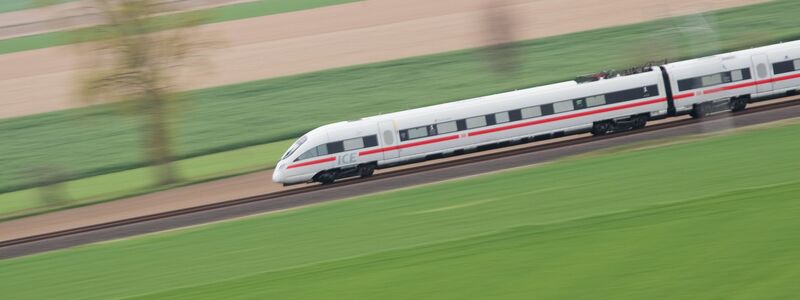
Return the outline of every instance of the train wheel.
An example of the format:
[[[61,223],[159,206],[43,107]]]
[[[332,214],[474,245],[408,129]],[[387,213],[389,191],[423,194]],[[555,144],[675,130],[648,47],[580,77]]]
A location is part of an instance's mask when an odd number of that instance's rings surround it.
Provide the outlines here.
[[[374,174],[375,166],[372,164],[366,164],[368,165],[363,165],[359,166],[359,176],[362,178],[366,178],[371,176]]]
[[[317,176],[317,181],[325,185],[334,183],[336,178],[336,173],[332,171],[324,171]]]
[[[648,116],[646,115],[638,115],[633,118],[632,123],[632,129],[640,129],[645,127],[648,120]]]
[[[596,136],[600,136],[605,135],[613,131],[614,127],[614,125],[609,121],[604,121],[602,122],[598,122],[594,124],[591,133]]]
[[[731,100],[731,110],[734,112],[742,111],[745,110],[748,103],[748,99],[746,98],[735,98]]]
[[[710,110],[710,105],[707,103],[700,103],[695,105],[690,114],[693,118],[697,119],[705,117],[709,114]]]

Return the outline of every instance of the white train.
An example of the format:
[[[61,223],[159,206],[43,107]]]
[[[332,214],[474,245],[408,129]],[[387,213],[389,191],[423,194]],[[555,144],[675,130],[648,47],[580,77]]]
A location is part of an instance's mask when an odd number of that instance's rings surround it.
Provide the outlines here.
[[[340,178],[355,176],[368,177],[376,169],[501,143],[556,137],[574,133],[585,132],[601,135],[616,131],[643,128],[648,120],[688,113],[697,118],[722,110],[743,110],[751,99],[785,93],[794,93],[800,86],[800,41],[796,41],[657,66],[639,73],[579,84],[573,81],[477,98],[326,125],[312,130],[295,142],[284,154],[273,173],[273,181],[285,184],[309,182],[331,183]]]

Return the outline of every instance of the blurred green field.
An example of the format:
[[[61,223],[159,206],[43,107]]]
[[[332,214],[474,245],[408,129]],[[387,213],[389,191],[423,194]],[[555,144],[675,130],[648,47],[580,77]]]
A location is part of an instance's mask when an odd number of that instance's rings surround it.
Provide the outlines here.
[[[159,27],[153,30],[169,29],[171,25],[170,21],[180,17],[203,17],[203,24],[207,24],[256,17],[315,8],[352,2],[361,0],[293,0],[289,1],[281,0],[252,0],[252,1],[193,11],[160,16],[155,18]],[[44,33],[0,40],[0,54],[9,53],[72,44],[76,40],[72,36],[77,34],[84,40],[90,39],[91,30],[75,30]],[[65,2],[74,0],[63,0]]]
[[[575,75],[594,72],[614,66],[621,67],[661,58],[695,57],[700,55],[799,38],[800,18],[795,17],[800,8],[794,1],[776,1],[696,16],[680,17],[641,24],[597,30],[516,43],[510,50],[518,55],[517,68],[514,74],[497,75],[491,72],[483,49],[475,49],[339,69],[246,83],[190,92],[187,96],[192,100],[182,104],[173,119],[177,159],[182,159],[293,138],[315,127],[326,123],[489,94],[569,79]],[[114,113],[105,106],[51,113],[0,121],[0,138],[5,144],[0,150],[0,193],[18,190],[33,186],[28,174],[31,168],[43,165],[64,168],[76,179],[146,166],[140,146],[142,124],[135,118]],[[696,24],[707,24],[714,30],[696,30]]]
[[[76,0],[41,0],[37,5],[37,0],[0,0],[0,13],[10,12],[14,11],[27,9],[34,8],[38,7],[45,3],[50,5],[74,1]]]
[[[266,299],[553,299],[788,299],[800,293],[796,280],[800,267],[800,223],[799,180],[800,126],[796,121],[767,129],[761,128],[656,147],[651,144],[614,153],[587,155],[551,164],[352,199],[237,220],[14,259],[0,261],[0,289],[8,299],[105,298]]]
[[[79,179],[63,184],[63,199],[57,203],[43,197],[41,188],[34,188],[0,194],[0,221],[32,215],[51,211],[125,198],[172,188],[254,172],[273,168],[277,163],[278,159],[295,140],[287,140],[186,159],[176,162],[176,167],[182,179],[177,184],[169,186],[158,186],[152,175],[154,171],[151,167],[145,167]]]

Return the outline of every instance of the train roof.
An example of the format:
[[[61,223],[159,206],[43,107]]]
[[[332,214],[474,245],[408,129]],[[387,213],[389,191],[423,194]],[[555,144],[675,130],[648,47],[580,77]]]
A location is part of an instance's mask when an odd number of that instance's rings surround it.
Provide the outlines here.
[[[574,81],[567,81],[547,85],[524,89],[478,97],[464,100],[450,102],[402,111],[374,116],[366,117],[360,120],[369,121],[377,121],[390,120],[423,114],[433,111],[439,111],[463,106],[478,102],[483,102],[493,100],[498,101],[502,99],[508,99],[520,96],[528,96],[548,92],[559,91],[557,90],[573,87],[579,84]]]
[[[698,58],[675,62],[664,65],[668,69],[690,67],[698,64],[719,62],[721,60],[726,60],[736,58],[737,56],[758,54],[785,48],[800,48],[800,40],[796,41],[793,41],[770,45],[724,53]]]

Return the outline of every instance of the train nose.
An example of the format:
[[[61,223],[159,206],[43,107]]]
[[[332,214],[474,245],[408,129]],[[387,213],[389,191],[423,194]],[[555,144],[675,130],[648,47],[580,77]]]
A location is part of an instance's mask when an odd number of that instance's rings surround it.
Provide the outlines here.
[[[280,168],[277,168],[273,170],[272,179],[273,182],[278,183],[283,183],[284,179],[283,171],[282,173],[279,169]]]

